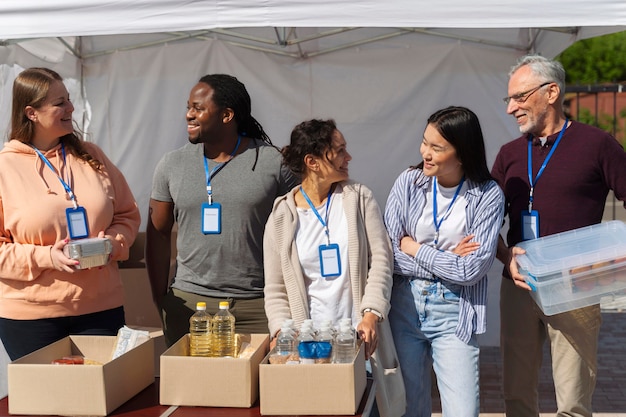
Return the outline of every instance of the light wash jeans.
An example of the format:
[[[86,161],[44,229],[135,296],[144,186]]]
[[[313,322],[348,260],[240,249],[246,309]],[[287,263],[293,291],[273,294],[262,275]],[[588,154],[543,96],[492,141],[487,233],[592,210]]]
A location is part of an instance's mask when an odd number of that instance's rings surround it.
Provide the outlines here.
[[[458,339],[455,334],[459,311],[459,295],[460,286],[439,280],[410,279],[406,277],[394,275],[394,279],[389,319],[404,379],[407,397],[407,411],[405,416],[418,417],[430,417],[432,412],[431,395],[431,365],[434,369],[441,398],[443,417],[477,417],[479,413],[479,348],[474,335],[468,345]]]

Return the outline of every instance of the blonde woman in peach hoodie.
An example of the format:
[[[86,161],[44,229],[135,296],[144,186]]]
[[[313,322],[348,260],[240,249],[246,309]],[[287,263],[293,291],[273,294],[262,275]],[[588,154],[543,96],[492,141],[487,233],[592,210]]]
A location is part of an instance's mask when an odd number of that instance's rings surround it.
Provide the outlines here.
[[[83,141],[73,127],[72,116],[74,108],[60,75],[46,68],[31,68],[20,73],[14,82],[10,137],[0,153],[0,286],[0,338],[12,361],[70,334],[113,335],[124,325],[123,292],[117,261],[127,259],[140,223],[140,215],[132,193],[122,174],[96,145]],[[70,239],[67,218],[68,212],[84,210],[86,215],[80,228],[84,237],[105,237],[113,244],[110,259],[105,265],[90,269],[76,268],[78,261],[66,256],[63,251]],[[81,231],[72,233],[80,238]]]

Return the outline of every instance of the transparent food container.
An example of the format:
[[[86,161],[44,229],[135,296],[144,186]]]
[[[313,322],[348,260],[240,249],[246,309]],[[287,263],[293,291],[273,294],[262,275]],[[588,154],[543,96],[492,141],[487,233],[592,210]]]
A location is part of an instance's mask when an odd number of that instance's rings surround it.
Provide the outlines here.
[[[112,244],[108,238],[87,238],[85,239],[71,240],[64,248],[64,254],[68,257],[79,261],[79,264],[74,267],[78,269],[84,269],[96,267],[108,264],[109,256],[112,250]]]
[[[527,277],[526,281],[532,289],[531,296],[546,315],[551,315],[599,303],[603,300],[609,300],[626,295],[626,224],[620,221],[610,221],[594,225],[523,242],[516,245],[526,250],[524,255],[517,256],[521,274]]]

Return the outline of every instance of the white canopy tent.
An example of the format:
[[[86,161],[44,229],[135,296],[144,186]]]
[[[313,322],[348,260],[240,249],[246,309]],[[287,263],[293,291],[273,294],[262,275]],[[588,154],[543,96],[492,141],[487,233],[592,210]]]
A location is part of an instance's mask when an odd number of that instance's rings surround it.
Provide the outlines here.
[[[514,119],[506,114],[501,98],[507,94],[507,72],[519,56],[532,51],[552,58],[576,40],[626,29],[626,3],[622,0],[528,0],[522,3],[503,0],[384,0],[218,0],[136,0],[131,2],[108,0],[28,0],[2,0],[0,10],[0,133],[7,131],[12,79],[25,67],[48,66],[63,74],[76,106],[75,120],[87,133],[87,139],[99,144],[125,174],[145,217],[154,167],[164,153],[182,145],[187,141],[184,114],[189,90],[203,74],[221,72],[233,74],[245,83],[252,98],[253,113],[279,147],[287,143],[292,126],[310,117],[334,118],[344,134],[352,157],[351,176],[371,187],[382,207],[394,180],[403,169],[420,161],[418,147],[427,117],[435,110],[450,105],[464,105],[478,113],[485,135],[491,165],[500,146],[517,135]],[[497,344],[497,317],[489,322],[488,344]],[[490,308],[490,316],[497,316],[497,307]],[[496,266],[493,275],[500,275]]]
[[[418,161],[417,144],[429,114],[441,107],[453,104],[470,106],[481,117],[491,163],[500,145],[516,135],[514,123],[499,99],[506,94],[507,71],[519,56],[531,51],[552,57],[578,39],[626,29],[626,4],[621,0],[529,0],[522,5],[498,0],[428,2],[411,0],[256,1],[246,0],[138,0],[133,2],[60,0],[51,4],[45,0],[4,0],[0,5],[0,108],[0,131],[6,131],[12,79],[25,67],[40,65],[55,68],[64,76],[76,105],[75,121],[89,134],[88,139],[98,143],[126,175],[145,214],[150,188],[152,169],[162,154],[185,143],[184,110],[189,89],[204,73],[231,72],[246,84],[252,97],[253,111],[278,146],[285,144],[292,126],[309,117],[333,117],[346,136],[353,156],[352,177],[370,185],[382,206],[393,180],[402,168]]]

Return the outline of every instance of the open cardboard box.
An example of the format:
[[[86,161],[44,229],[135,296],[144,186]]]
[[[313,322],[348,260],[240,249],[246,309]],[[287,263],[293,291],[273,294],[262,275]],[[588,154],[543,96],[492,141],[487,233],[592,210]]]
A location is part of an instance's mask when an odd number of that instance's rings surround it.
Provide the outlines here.
[[[260,411],[261,415],[352,415],[356,414],[367,384],[363,346],[362,344],[352,363],[332,364],[297,364],[293,365],[269,364],[269,355],[264,358],[259,367]]]
[[[214,407],[237,407],[244,408],[251,407],[256,401],[258,397],[259,373],[259,365],[269,350],[269,334],[244,334],[238,335],[243,342],[248,342],[250,347],[246,358],[229,358],[195,357],[189,356],[189,333],[180,339],[169,349],[161,355],[160,374],[160,404],[167,405],[199,406]]]
[[[76,415],[105,416],[114,410],[154,382],[154,341],[151,339],[111,361],[116,342],[116,336],[69,336],[10,363],[8,369],[9,413],[27,415]],[[102,363],[98,365],[54,365],[52,361],[69,355],[81,355],[88,359]]]

